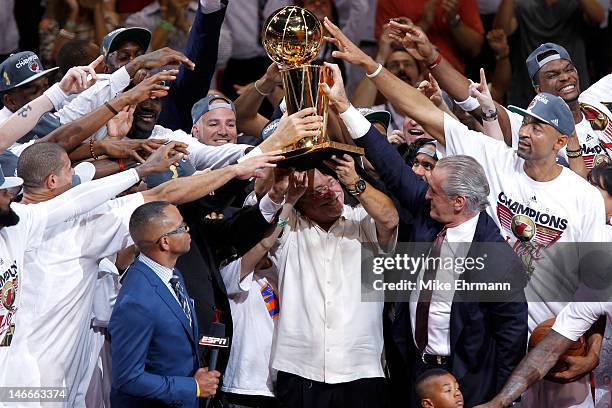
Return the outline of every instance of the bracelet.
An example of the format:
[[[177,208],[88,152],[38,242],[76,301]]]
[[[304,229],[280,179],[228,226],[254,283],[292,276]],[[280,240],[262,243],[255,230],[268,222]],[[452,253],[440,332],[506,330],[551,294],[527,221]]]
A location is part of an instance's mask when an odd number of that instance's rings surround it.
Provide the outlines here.
[[[438,66],[441,62],[442,61],[442,57],[441,53],[438,53],[438,55],[432,64],[428,65],[428,69],[431,70]]]
[[[378,67],[377,68],[373,73],[369,74],[368,73],[364,74],[369,78],[372,79],[378,76],[382,70],[383,67],[382,64],[379,63]]]
[[[103,104],[115,115],[118,115],[119,113],[108,101]]]
[[[74,40],[76,38],[76,34],[62,28],[59,32],[59,36],[63,37],[70,40]]]
[[[254,83],[254,87],[257,92],[262,96],[264,96],[264,97],[269,95],[269,93],[265,93],[261,91],[258,87],[257,82],[258,81],[257,79]]]
[[[100,158],[95,154],[94,147],[94,142],[95,140],[93,136],[90,139],[89,147],[90,149],[91,156],[93,159],[97,161]]]
[[[277,227],[282,228],[284,228],[287,224],[288,226],[288,219],[285,219],[281,217],[278,218]]]
[[[174,28],[173,24],[167,21],[162,19],[158,24],[161,28],[167,31],[172,31]]]
[[[580,148],[576,150],[571,150],[566,148],[566,152],[569,153],[581,153],[582,151],[582,149]]]
[[[496,110],[486,112],[483,110],[481,114],[481,118],[485,121],[494,121],[498,119],[498,114]]]
[[[119,171],[123,171],[125,168],[125,164],[123,159],[119,159],[118,162],[119,167]]]
[[[582,157],[582,154],[580,150],[576,152],[577,151],[572,151],[566,150],[568,158],[577,158]]]

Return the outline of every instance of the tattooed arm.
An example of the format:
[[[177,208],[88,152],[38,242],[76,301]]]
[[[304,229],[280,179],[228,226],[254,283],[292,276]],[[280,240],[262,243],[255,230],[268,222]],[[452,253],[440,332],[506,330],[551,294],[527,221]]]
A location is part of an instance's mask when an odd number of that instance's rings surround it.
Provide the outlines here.
[[[480,405],[474,408],[495,408],[508,407],[528,388],[537,381],[541,380],[556,363],[561,356],[569,349],[573,341],[556,332],[552,329],[537,346],[525,357],[514,371],[503,388],[495,398],[486,404]]]

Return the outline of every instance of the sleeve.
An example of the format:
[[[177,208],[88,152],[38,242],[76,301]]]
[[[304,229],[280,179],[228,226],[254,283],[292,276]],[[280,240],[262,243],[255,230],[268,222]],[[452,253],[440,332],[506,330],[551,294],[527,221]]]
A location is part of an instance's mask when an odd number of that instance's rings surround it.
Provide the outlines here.
[[[446,152],[448,156],[457,155],[469,155],[479,161],[484,167],[486,163],[502,152],[511,149],[502,141],[496,140],[479,132],[473,131],[468,128],[463,124],[446,113],[444,113],[444,125]]]
[[[253,280],[253,270],[241,281],[240,278],[241,264],[242,258],[239,258],[220,269],[220,273],[226,288],[229,297],[236,295],[245,294],[249,292],[251,284]]]
[[[398,228],[396,227],[394,234],[389,243],[383,248],[378,241],[378,237],[375,220],[371,217],[363,207],[360,205],[354,209],[355,215],[356,215],[360,225],[360,235],[363,243],[376,243],[376,247],[378,254],[389,254],[394,252],[397,241],[397,234]]]
[[[266,194],[259,203],[259,207],[262,214],[265,219],[270,223],[272,223],[277,213],[283,206],[285,201],[280,203],[276,203],[272,201],[268,194]]]
[[[473,29],[480,34],[484,34],[484,29],[480,15],[477,2],[476,0],[464,0],[459,2],[459,14],[463,22],[469,27]]]
[[[363,36],[362,33],[363,29],[362,25],[364,20],[363,17],[369,14],[369,2],[366,0],[351,0],[349,14],[346,19],[346,22],[342,28],[343,33],[354,43],[359,45]]]
[[[45,224],[49,227],[59,224],[67,220],[90,211],[119,194],[138,182],[141,179],[135,169],[131,169],[126,171],[96,180],[81,184],[50,200],[36,204],[31,204],[35,211],[46,219]]]
[[[105,258],[133,244],[129,231],[129,221],[134,210],[144,204],[144,196],[140,193],[136,193],[120,198],[110,200],[90,212],[90,218],[95,226],[92,230],[92,234],[91,239],[87,242],[82,243],[83,247],[83,254],[93,257],[96,259]]]
[[[579,98],[581,102],[583,101],[590,104],[598,104],[604,101],[610,101],[612,93],[612,74],[608,74],[598,81],[592,85],[580,94]]]
[[[587,331],[601,316],[605,314],[604,303],[600,302],[571,302],[566,305],[559,313],[556,318],[554,325],[552,326],[552,330],[573,341],[575,341]]]
[[[94,110],[106,102],[114,98],[129,85],[131,79],[124,66],[112,74],[101,78],[91,87],[80,94],[55,114],[59,118],[62,125],[78,119]],[[95,133],[97,139],[102,139],[106,134],[106,127],[104,126]]]
[[[508,116],[510,122],[512,141],[512,149],[516,150],[518,148],[519,132],[522,125],[523,120],[523,116],[516,113],[510,111],[504,107],[503,109],[505,110]]]
[[[394,0],[380,0],[376,2],[375,36],[377,38],[379,38],[383,31],[383,26],[392,18],[407,15],[397,5],[398,1]]]
[[[223,7],[216,11],[205,15],[201,10],[197,12],[183,53],[196,64],[193,72],[181,64],[176,80],[172,82],[168,96],[162,99],[163,108],[157,123],[171,129],[182,129],[188,133],[192,126],[191,110],[193,105],[202,98],[206,97],[217,63],[220,32],[227,7]],[[207,3],[215,3],[210,0],[200,0]]]
[[[170,135],[170,139],[186,143],[188,144],[189,158],[192,163],[197,170],[202,170],[208,168],[217,169],[238,161],[245,154],[245,150],[253,146],[247,145],[230,143],[220,146],[211,146],[201,143],[195,138],[180,131],[175,131]]]
[[[178,401],[187,406],[197,406],[197,387],[194,378],[190,377],[166,376],[152,374],[145,371],[145,365],[148,349],[154,334],[154,318],[150,315],[149,310],[137,302],[126,302],[115,306],[109,325],[109,331],[111,340],[112,374],[112,387],[126,394],[144,399],[161,401],[168,405],[173,405]]]
[[[17,203],[11,203],[11,207],[19,217],[19,223],[15,229],[20,236],[19,241],[27,244],[26,249],[31,250],[39,246],[44,235],[48,217],[46,209],[38,209],[35,207],[39,204],[33,204],[25,205]]]

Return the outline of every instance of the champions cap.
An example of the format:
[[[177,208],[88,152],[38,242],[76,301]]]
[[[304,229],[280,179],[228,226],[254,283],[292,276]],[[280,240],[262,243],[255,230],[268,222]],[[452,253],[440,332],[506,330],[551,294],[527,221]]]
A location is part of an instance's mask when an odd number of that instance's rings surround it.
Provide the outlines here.
[[[47,75],[59,69],[57,67],[45,70],[37,55],[30,51],[25,51],[10,55],[0,66],[0,92],[5,92],[31,82],[45,75]]]
[[[530,116],[539,120],[552,126],[562,134],[569,136],[573,134],[575,126],[572,114],[568,106],[562,98],[548,93],[541,93],[536,95],[526,110],[512,105],[508,106],[508,109],[523,116]]]

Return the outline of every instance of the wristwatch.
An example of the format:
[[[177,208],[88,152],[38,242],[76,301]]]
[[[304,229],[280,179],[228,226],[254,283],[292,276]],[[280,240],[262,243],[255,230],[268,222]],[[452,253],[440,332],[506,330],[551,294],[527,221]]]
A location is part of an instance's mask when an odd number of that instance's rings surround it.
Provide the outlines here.
[[[496,110],[492,110],[488,111],[482,110],[482,112],[481,116],[483,120],[488,121],[492,121],[497,119],[498,117],[497,111]]]
[[[360,179],[355,183],[354,188],[347,187],[347,191],[353,196],[358,196],[365,191],[366,187],[366,182],[362,178],[358,178]]]

